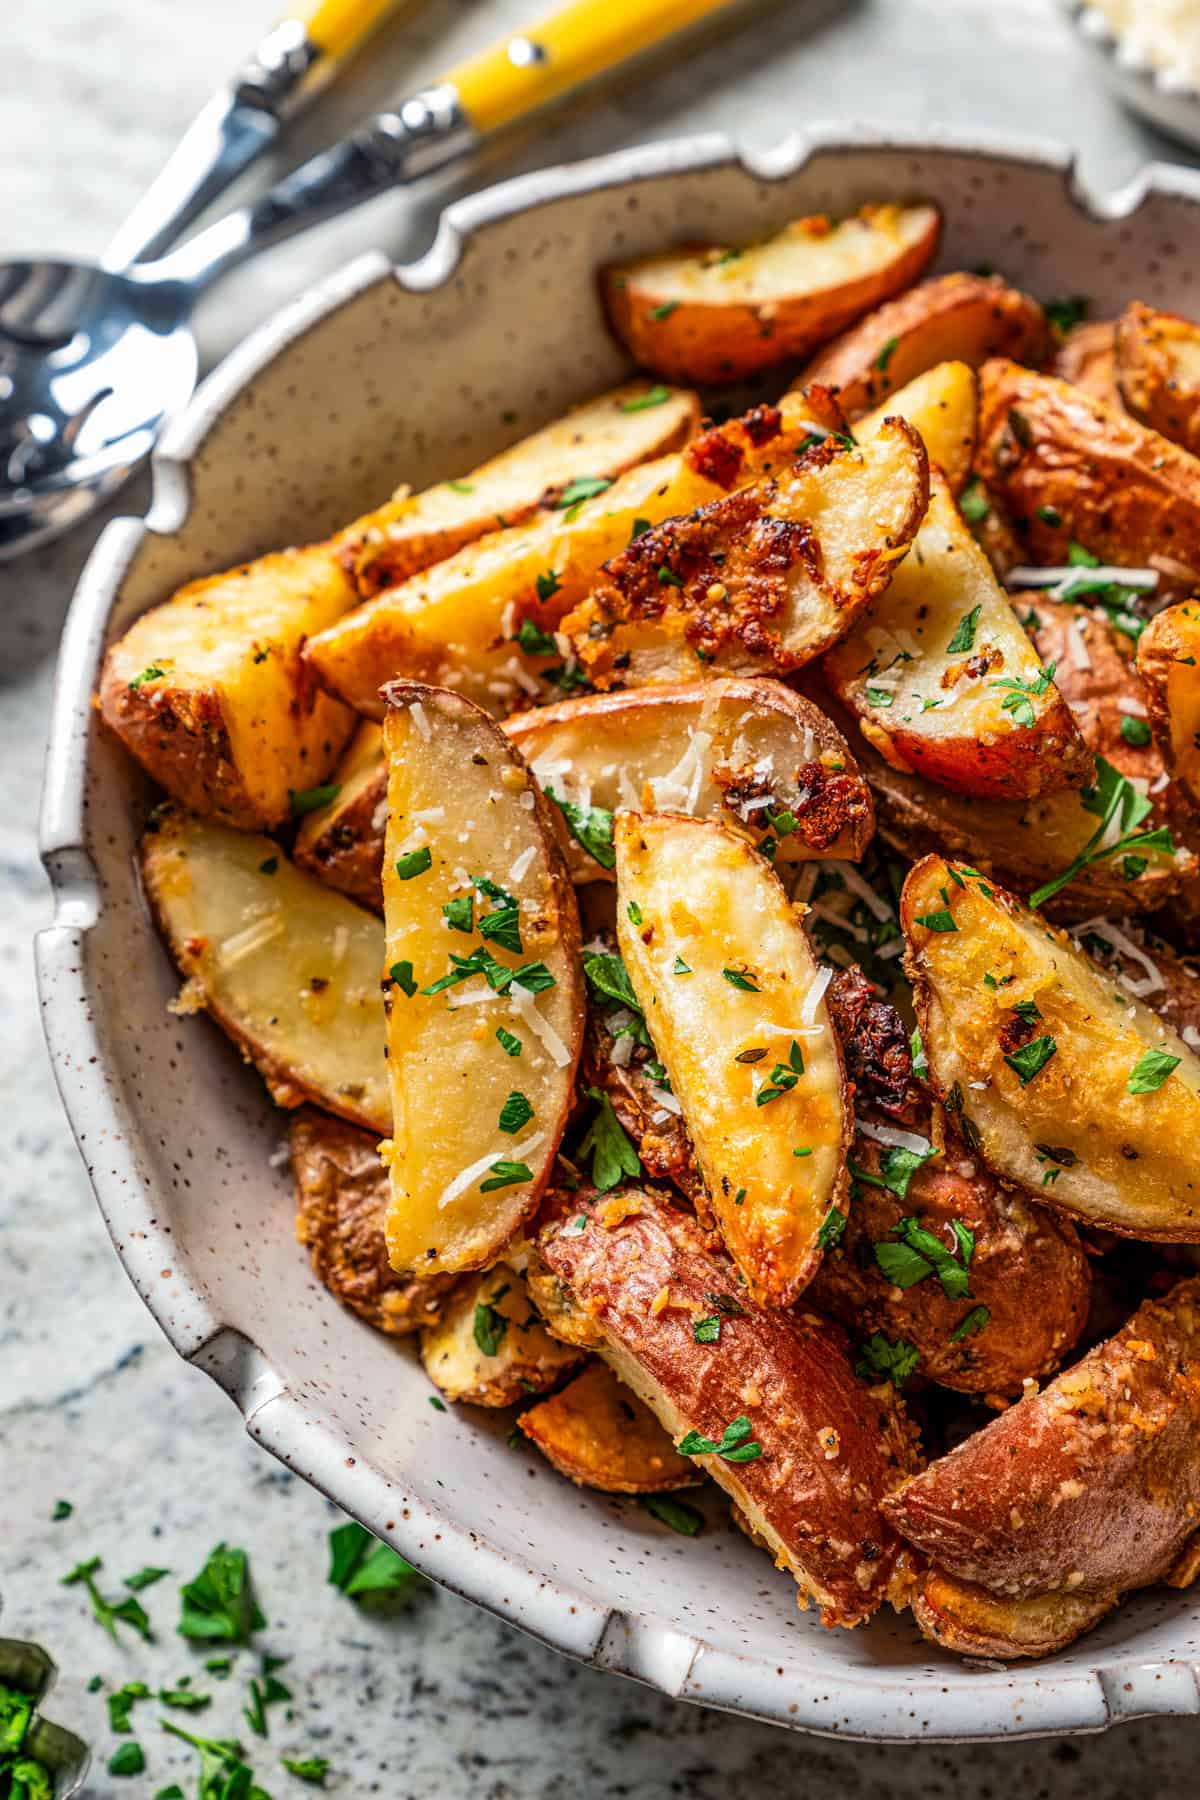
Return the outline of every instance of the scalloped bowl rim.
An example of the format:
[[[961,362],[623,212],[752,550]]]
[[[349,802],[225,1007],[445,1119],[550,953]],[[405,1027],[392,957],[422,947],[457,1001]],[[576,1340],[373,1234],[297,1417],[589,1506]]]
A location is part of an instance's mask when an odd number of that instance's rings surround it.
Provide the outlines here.
[[[1117,1720],[1200,1713],[1200,1663],[1169,1658],[1056,1674],[1053,1661],[1003,1670],[1007,1680],[993,1688],[949,1658],[935,1690],[938,1718],[919,1718],[916,1702],[928,1698],[914,1683],[904,1691],[914,1708],[904,1713],[878,1676],[835,1670],[821,1682],[739,1655],[573,1590],[458,1526],[450,1514],[412,1499],[398,1522],[388,1481],[366,1464],[346,1470],[351,1441],[328,1421],[315,1422],[253,1342],[218,1317],[186,1269],[169,1316],[151,1276],[166,1253],[180,1254],[156,1221],[154,1199],[132,1143],[124,1142],[115,1082],[103,1065],[80,951],[85,935],[100,917],[101,885],[85,844],[90,700],[111,604],[144,536],[176,532],[189,513],[188,465],[223,412],[294,340],[385,274],[415,293],[439,288],[451,279],[469,239],[485,226],[552,201],[678,173],[732,167],[767,185],[798,173],[814,155],[863,151],[974,156],[1060,176],[1070,201],[1095,222],[1130,218],[1150,196],[1165,195],[1200,204],[1200,175],[1168,165],[1149,165],[1123,189],[1101,197],[1084,191],[1075,177],[1072,153],[1057,144],[1000,133],[929,130],[907,134],[854,124],[812,128],[754,155],[717,133],[670,140],[541,171],[494,186],[448,207],[430,251],[415,264],[398,267],[374,251],[309,290],[257,329],[204,380],[186,410],[168,427],[153,458],[153,500],[145,519],[117,518],[104,529],[80,578],[65,626],[51,715],[40,830],[41,851],[54,894],[55,922],[37,935],[37,971],[46,1034],[56,1080],[103,1216],[126,1271],[177,1353],[216,1379],[238,1407],[251,1437],[390,1542],[438,1583],[482,1605],[569,1657],[642,1680],[671,1695],[798,1729],[871,1741],[962,1741],[1102,1730]],[[105,1138],[107,1165],[91,1166],[88,1145]]]

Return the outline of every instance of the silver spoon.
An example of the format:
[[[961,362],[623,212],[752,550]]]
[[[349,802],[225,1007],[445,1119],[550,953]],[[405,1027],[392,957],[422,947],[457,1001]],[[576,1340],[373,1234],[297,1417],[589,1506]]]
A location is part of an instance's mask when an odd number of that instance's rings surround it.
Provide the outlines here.
[[[188,325],[198,297],[224,272],[284,238],[392,188],[428,174],[475,147],[483,138],[680,32],[735,8],[740,0],[573,0],[522,35],[498,41],[443,79],[302,165],[259,200],[217,222],[178,250],[120,271],[63,262],[14,262],[0,269],[0,561],[55,536],[103,502],[146,456],[165,419],[189,399],[197,373],[197,350]]]

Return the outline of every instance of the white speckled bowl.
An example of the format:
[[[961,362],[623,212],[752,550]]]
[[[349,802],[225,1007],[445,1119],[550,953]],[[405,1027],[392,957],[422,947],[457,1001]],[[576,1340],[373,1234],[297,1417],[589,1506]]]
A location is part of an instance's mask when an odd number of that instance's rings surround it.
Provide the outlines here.
[[[295,1243],[287,1178],[269,1164],[283,1124],[256,1079],[207,1020],[178,1020],[165,1010],[177,979],[151,928],[133,873],[136,811],[146,788],[129,759],[98,732],[90,700],[105,642],[184,580],[331,529],[406,480],[418,485],[448,476],[623,374],[623,358],[603,327],[593,276],[601,259],[691,237],[751,237],[798,213],[847,210],[866,198],[936,196],[946,212],[945,264],[993,263],[1039,294],[1090,292],[1101,317],[1132,295],[1194,313],[1200,305],[1200,177],[1163,167],[1103,201],[1079,192],[1066,151],[1001,141],[885,141],[864,130],[808,134],[751,163],[714,137],[659,145],[519,180],[452,207],[427,258],[402,270],[369,255],[286,310],[223,363],[162,443],[150,518],[111,523],[83,575],[66,628],[52,727],[42,831],[58,914],[37,945],[47,1035],[62,1095],[118,1252],[139,1292],[179,1353],[209,1372],[239,1406],[252,1436],[438,1580],[574,1657],[641,1678],[677,1696],[820,1732],[875,1739],[971,1738],[1099,1729],[1118,1719],[1200,1711],[1200,1608],[1191,1596],[1161,1590],[1136,1599],[1067,1654],[1024,1668],[971,1667],[931,1651],[903,1619],[835,1633],[797,1612],[792,1582],[720,1519],[695,1542],[673,1536],[634,1505],[575,1490],[535,1455],[505,1448],[503,1425],[472,1409],[434,1412],[418,1361],[343,1311],[313,1279]]]

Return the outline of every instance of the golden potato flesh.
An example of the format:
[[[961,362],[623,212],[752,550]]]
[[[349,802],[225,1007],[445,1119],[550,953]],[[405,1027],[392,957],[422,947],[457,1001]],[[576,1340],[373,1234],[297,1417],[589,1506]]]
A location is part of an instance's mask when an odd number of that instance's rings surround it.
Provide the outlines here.
[[[387,690],[388,821],[383,880],[386,931],[388,1068],[393,1108],[392,1142],[385,1154],[393,1184],[387,1224],[389,1254],[395,1268],[420,1274],[487,1267],[534,1209],[552,1166],[573,1093],[584,1019],[577,912],[548,807],[514,748],[485,713],[451,692],[398,683]]]
[[[957,1113],[991,1169],[1062,1210],[1123,1235],[1160,1240],[1200,1241],[1200,1060],[1165,1022],[1108,977],[1067,936],[967,868],[930,855],[916,865],[905,883],[901,911],[930,1077],[941,1098]]]
[[[940,235],[940,214],[934,206],[874,205],[838,221],[820,215],[793,221],[764,242],[739,249],[717,246],[661,252],[607,267],[601,275],[602,290],[613,330],[640,364],[673,378],[706,383],[727,382],[809,351],[875,304],[908,286],[925,269]]]
[[[1200,325],[1179,315],[1157,311],[1135,300],[1118,319],[1115,332],[1115,377],[1126,409],[1145,424],[1194,454],[1200,449]]]
[[[406,579],[488,533],[519,524],[544,507],[558,503],[573,481],[610,478],[686,443],[699,429],[702,413],[695,393],[638,380],[587,401],[458,479],[442,482],[413,496],[404,490],[377,512],[355,522],[338,540],[340,553],[363,599]]]
[[[380,982],[383,970],[383,934],[379,920],[289,862],[274,841],[170,810],[163,810],[142,841],[141,864],[146,893],[174,959],[187,980],[180,1009],[206,1010],[261,1072],[276,1103],[290,1107],[307,1100],[380,1134],[390,1123]]]
[[[820,1262],[824,1221],[845,1207],[844,1155],[852,1123],[840,1051],[823,997],[826,984],[776,875],[743,838],[714,823],[676,816],[621,813],[616,822],[619,942],[628,973],[689,1130],[718,1228],[753,1293],[766,1304],[789,1305],[808,1283]]]
[[[761,843],[765,838],[780,865],[817,857],[858,858],[874,831],[868,790],[838,730],[813,703],[773,680],[734,677],[591,696],[541,708],[508,719],[503,728],[523,753],[542,789],[580,808],[672,810],[717,819]],[[600,862],[564,824],[562,834],[572,878],[582,883],[612,875],[611,845]]]
[[[670,1437],[647,1406],[600,1361],[592,1363],[555,1394],[522,1412],[518,1424],[558,1471],[577,1484],[607,1492],[640,1494],[695,1486],[703,1477],[692,1460],[677,1453]]]
[[[944,480],[935,472],[928,511],[910,552],[885,591],[824,659],[825,675],[840,700],[858,715],[863,734],[889,763],[962,793],[1004,799],[1086,784],[1094,775],[1093,761],[1071,714],[962,517]]]
[[[902,418],[912,425],[924,442],[931,465],[939,469],[956,497],[969,479],[976,441],[978,408],[978,382],[972,367],[961,361],[941,362],[893,392],[885,402],[856,422],[853,435],[862,443],[876,437],[887,418]]]
[[[547,1391],[582,1359],[582,1352],[550,1336],[533,1307],[524,1278],[508,1264],[501,1263],[481,1274],[464,1276],[443,1302],[440,1318],[421,1333],[421,1358],[429,1377],[448,1400],[490,1407],[510,1406],[532,1394]]]
[[[290,817],[292,792],[306,792],[323,783],[354,725],[346,708],[320,691],[300,657],[306,640],[339,618],[353,602],[354,592],[327,544],[277,553],[183,587],[167,602],[142,615],[106,655],[98,696],[104,720],[159,784],[189,810],[249,830],[278,826]]]

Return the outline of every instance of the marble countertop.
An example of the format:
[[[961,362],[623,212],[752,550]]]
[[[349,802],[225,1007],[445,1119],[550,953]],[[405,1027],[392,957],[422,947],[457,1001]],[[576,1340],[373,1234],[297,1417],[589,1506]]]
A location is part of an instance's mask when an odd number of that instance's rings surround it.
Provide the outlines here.
[[[189,1578],[222,1536],[248,1547],[269,1620],[268,1647],[289,1655],[295,1720],[279,1722],[256,1760],[273,1795],[309,1792],[277,1768],[277,1755],[319,1751],[331,1759],[331,1791],[408,1800],[651,1800],[765,1793],[844,1797],[1016,1793],[1072,1800],[1160,1795],[1193,1780],[1196,1725],[1184,1720],[1129,1727],[1105,1738],[998,1746],[873,1748],[812,1739],[679,1704],[618,1678],[573,1666],[467,1603],[429,1589],[408,1611],[386,1619],[365,1618],[323,1581],[333,1508],[249,1443],[229,1402],[166,1346],[117,1266],[57,1102],[39,1029],[29,943],[50,912],[34,841],[41,758],[56,639],[74,581],[99,528],[92,524],[24,563],[0,567],[0,767],[0,972],[0,1631],[43,1641],[63,1670],[50,1712],[91,1738],[97,1753],[90,1800],[151,1797],[173,1780],[195,1790],[187,1753],[150,1727],[141,1733],[151,1760],[145,1775],[122,1779],[104,1773],[115,1741],[90,1676],[169,1682],[188,1668],[187,1647],[174,1638],[174,1583],[147,1591],[146,1605],[162,1627],[157,1649],[112,1645],[61,1575],[82,1556],[101,1555],[112,1578],[151,1562]],[[1100,88],[1051,0],[775,0],[737,40],[677,64],[657,83],[626,81],[618,98],[581,105],[508,150],[477,181],[646,138],[714,127],[761,146],[808,119],[1003,127],[1075,144],[1084,180],[1102,190],[1124,183],[1147,157],[1177,154],[1120,112]],[[61,0],[0,10],[0,220],[5,249],[95,254],[149,179],[185,121],[275,14],[272,0]],[[431,235],[431,209],[390,197],[241,273],[208,302],[198,324],[208,364],[284,298],[367,243],[413,255]],[[490,36],[529,17],[530,0],[436,0],[390,28],[371,59],[303,125],[305,150]],[[202,1718],[206,1732],[243,1735],[241,1683],[228,1683]],[[141,509],[146,488],[135,482],[112,511]],[[68,1522],[50,1520],[57,1499],[74,1504]]]

